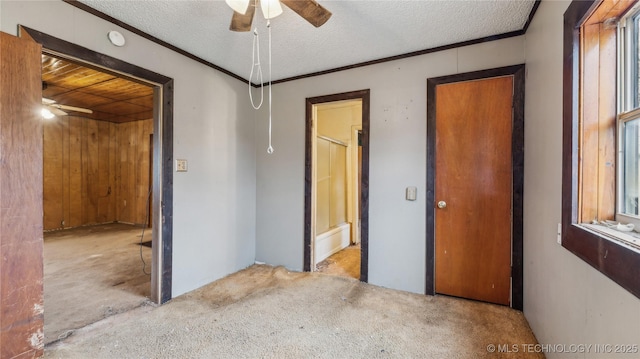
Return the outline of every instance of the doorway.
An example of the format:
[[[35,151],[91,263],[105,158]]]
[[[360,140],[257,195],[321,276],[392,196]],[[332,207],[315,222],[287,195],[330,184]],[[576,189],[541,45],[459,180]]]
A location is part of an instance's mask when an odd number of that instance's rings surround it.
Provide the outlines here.
[[[19,31],[20,37],[30,39],[42,45],[42,53],[72,59],[85,65],[116,76],[123,76],[137,82],[153,86],[153,133],[156,133],[153,160],[153,187],[151,192],[152,200],[154,204],[152,214],[155,223],[163,224],[154,227],[151,234],[153,245],[151,263],[151,300],[157,303],[163,303],[171,299],[171,265],[172,243],[172,174],[173,113],[172,109],[173,97],[173,80],[169,78],[111,57],[104,55],[26,27],[20,26]]]
[[[43,108],[54,115],[43,119],[43,149],[44,305],[44,340],[46,345],[66,337],[75,330],[114,314],[130,310],[147,302],[151,296],[151,248],[142,245],[152,242],[151,230],[145,231],[153,207],[150,196],[154,177],[151,171],[153,159],[150,140],[153,129],[153,87],[86,66],[78,62],[44,53],[42,57],[42,88]]]
[[[511,306],[516,309],[522,309],[522,210],[524,145],[524,64],[509,67],[428,79],[427,232],[427,294],[442,294]]]
[[[368,270],[368,180],[369,158],[369,90],[364,90],[333,95],[308,98],[306,108],[305,203],[304,271],[323,271],[340,275],[350,276],[366,282]]]
[[[161,226],[155,226],[152,231],[152,240],[155,246],[152,250],[151,299],[157,303],[163,303],[171,299],[171,265],[172,243],[172,173],[173,113],[172,109],[173,97],[173,80],[164,76],[108,56],[104,55],[26,27],[20,25],[19,32],[20,37],[29,38],[42,45],[43,53],[69,58],[100,70],[153,86],[154,99],[153,118],[153,133],[159,134],[153,139],[157,142],[154,148],[154,177],[152,193],[153,209],[152,215]]]

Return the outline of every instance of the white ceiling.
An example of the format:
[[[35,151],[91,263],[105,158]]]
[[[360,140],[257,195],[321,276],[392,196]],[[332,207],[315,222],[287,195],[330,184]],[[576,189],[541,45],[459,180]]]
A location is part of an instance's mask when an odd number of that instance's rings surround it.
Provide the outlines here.
[[[272,20],[272,80],[277,80],[336,68],[456,43],[522,30],[534,5],[535,0],[421,0],[405,1],[378,0],[374,1],[356,0],[317,0],[334,15],[320,28],[314,27],[285,6],[283,14]],[[168,1],[114,0],[79,0],[95,9],[246,79],[250,75],[253,32],[238,33],[228,30],[232,11],[222,0],[172,0]],[[267,34],[266,23],[260,11],[256,11],[253,27],[257,25],[261,40],[260,48],[264,74],[267,82]]]

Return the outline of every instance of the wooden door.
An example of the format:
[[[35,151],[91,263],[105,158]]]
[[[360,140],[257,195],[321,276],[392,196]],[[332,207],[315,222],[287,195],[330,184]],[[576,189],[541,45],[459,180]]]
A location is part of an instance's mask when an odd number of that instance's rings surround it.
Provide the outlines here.
[[[512,125],[513,75],[493,78],[436,85],[435,184],[435,292],[445,294],[506,305],[510,305],[512,193]]]
[[[19,38],[0,32],[0,203],[2,207],[0,214],[0,290],[0,358],[29,357],[40,357],[43,353],[43,172],[42,150],[43,134],[41,110],[41,46],[30,40]]]

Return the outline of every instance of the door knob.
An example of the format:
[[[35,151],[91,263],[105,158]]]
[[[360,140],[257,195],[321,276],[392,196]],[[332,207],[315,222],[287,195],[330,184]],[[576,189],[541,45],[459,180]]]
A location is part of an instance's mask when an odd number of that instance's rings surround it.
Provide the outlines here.
[[[440,201],[437,203],[437,207],[441,209],[447,208],[446,207],[447,205],[445,201]]]

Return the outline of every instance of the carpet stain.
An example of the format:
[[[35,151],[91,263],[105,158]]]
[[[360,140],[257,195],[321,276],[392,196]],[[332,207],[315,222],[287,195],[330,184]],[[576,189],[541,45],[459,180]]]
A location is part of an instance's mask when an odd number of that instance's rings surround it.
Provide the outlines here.
[[[545,358],[541,353],[494,353],[487,349],[489,345],[516,345],[537,343],[522,313],[506,307],[443,296],[428,296],[383,288],[350,279],[319,274],[291,272],[282,267],[255,265],[156,307],[144,307],[113,316],[77,331],[73,336],[45,348],[45,358],[123,358],[144,357],[169,358],[454,358]]]

